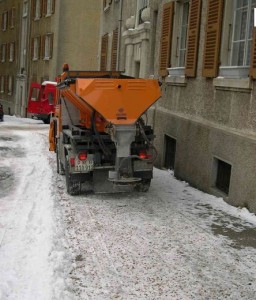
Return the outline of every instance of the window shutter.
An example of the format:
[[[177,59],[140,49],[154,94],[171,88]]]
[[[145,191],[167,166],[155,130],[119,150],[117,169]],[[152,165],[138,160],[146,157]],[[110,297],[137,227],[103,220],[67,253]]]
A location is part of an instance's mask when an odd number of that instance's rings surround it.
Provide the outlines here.
[[[187,45],[186,62],[185,71],[185,75],[188,77],[195,77],[196,75],[197,62],[198,54],[198,47],[199,39],[200,25],[201,9],[201,5],[202,1],[200,0],[191,0],[190,6],[189,23],[188,34]]]
[[[35,58],[34,57],[34,40],[36,39],[32,38],[31,41],[31,50],[30,48],[31,54],[31,59]]]
[[[6,59],[7,57],[6,61],[10,61],[10,50],[11,44],[9,43],[7,44],[6,45]]]
[[[50,45],[49,54],[49,58],[52,58],[53,54],[53,34],[51,34],[50,37]]]
[[[16,61],[16,42],[13,42],[13,61]]]
[[[8,84],[9,78],[8,77],[10,76],[6,75],[5,77],[4,84],[4,91],[7,95],[8,91]]]
[[[172,34],[173,28],[173,21],[174,7],[174,3],[172,2],[168,2],[170,3],[166,3],[163,7],[162,28],[160,47],[160,55],[159,64],[160,62],[159,71],[159,75],[161,76],[165,76],[168,74],[167,69],[170,65],[171,45]]]
[[[111,70],[116,70],[117,60],[117,53],[118,37],[118,28],[116,28],[113,32],[112,46],[111,61]]]
[[[34,20],[36,16],[36,0],[32,0],[32,20]]]
[[[205,77],[215,77],[218,75],[219,57],[220,47],[220,43],[222,24],[223,0],[209,0],[208,9],[206,29],[205,38],[204,54],[203,61],[203,70],[202,75]]]
[[[101,71],[105,71],[107,68],[107,58],[108,42],[108,34],[104,34],[106,35],[102,36],[101,47],[101,58],[100,69]]]
[[[42,0],[42,14],[44,17],[47,13],[47,0]]]
[[[249,74],[251,78],[256,79],[256,29],[254,26],[253,31],[253,35],[252,46],[251,57],[250,70],[250,74]]]
[[[39,17],[41,18],[43,15],[44,7],[45,5],[45,1],[44,0],[40,0],[40,10]]]

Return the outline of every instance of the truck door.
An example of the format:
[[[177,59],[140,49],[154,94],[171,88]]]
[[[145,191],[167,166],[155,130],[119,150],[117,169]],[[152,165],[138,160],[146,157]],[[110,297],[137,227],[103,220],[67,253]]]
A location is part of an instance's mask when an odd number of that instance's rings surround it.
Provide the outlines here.
[[[41,84],[37,83],[31,83],[29,94],[28,104],[27,111],[28,113],[37,114],[38,114],[40,109],[41,103],[40,104],[41,92]]]

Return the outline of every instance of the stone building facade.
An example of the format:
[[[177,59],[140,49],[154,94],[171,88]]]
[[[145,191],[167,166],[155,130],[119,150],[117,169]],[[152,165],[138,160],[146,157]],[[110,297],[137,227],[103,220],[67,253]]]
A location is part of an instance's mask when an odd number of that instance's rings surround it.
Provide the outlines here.
[[[15,87],[16,75],[18,71],[18,58],[20,23],[19,21],[21,13],[21,6],[19,0],[12,0],[6,1],[2,0],[0,3],[0,15],[1,19],[0,40],[0,101],[3,105],[6,113],[14,114],[14,107]]]
[[[173,169],[175,176],[206,192],[222,197],[229,203],[235,206],[247,207],[256,213],[256,162],[254,158],[256,151],[256,96],[255,92],[256,64],[256,32],[253,26],[253,10],[256,6],[256,1],[210,0],[147,0],[120,0],[114,1],[103,1],[101,33],[101,68],[118,68],[125,71],[126,75],[156,78],[162,83],[162,97],[148,113],[148,119],[154,126],[156,137],[155,145],[159,154],[155,166]]]
[[[8,25],[6,29],[2,29],[0,33],[0,44],[9,46],[15,40],[15,60],[11,61],[10,57],[5,61],[0,62],[0,77],[3,76],[4,86],[1,90],[0,95],[0,101],[3,105],[6,113],[22,116],[26,116],[26,110],[29,86],[32,81],[41,83],[45,80],[55,80],[56,75],[60,74],[62,70],[62,65],[67,62],[72,69],[78,69],[95,70],[99,68],[98,56],[100,15],[101,11],[101,0],[21,0],[2,0],[0,3],[0,11],[2,22],[5,22],[6,17],[10,23],[12,8],[15,14],[13,28]],[[7,48],[6,53],[11,56],[12,51],[8,50]],[[7,81],[12,88],[12,92],[9,91]],[[10,76],[12,76],[12,87],[11,82]],[[7,17],[4,16],[7,11]]]

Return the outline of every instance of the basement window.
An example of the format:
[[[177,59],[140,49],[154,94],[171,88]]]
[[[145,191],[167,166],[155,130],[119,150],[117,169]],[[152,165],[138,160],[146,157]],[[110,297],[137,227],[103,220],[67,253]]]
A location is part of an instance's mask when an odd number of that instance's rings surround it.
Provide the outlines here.
[[[165,157],[164,166],[167,170],[168,169],[174,170],[175,161],[176,149],[176,139],[173,138],[167,135],[165,135]]]
[[[231,172],[232,166],[226,162],[223,161],[219,159],[215,158],[216,174],[215,187],[227,195],[229,194],[230,180],[231,176]]]

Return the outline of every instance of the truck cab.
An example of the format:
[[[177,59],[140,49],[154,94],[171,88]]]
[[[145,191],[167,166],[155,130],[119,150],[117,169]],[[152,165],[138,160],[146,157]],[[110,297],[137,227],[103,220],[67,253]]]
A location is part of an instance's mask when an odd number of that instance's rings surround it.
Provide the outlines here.
[[[54,101],[56,97],[56,87],[57,83],[53,81],[45,81],[41,84],[34,82],[32,82],[30,87],[29,96],[28,102],[27,113],[29,117],[41,120],[46,124],[49,124],[50,120],[51,113],[55,112],[54,111]]]

